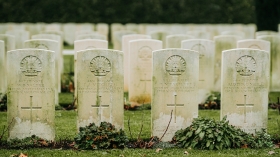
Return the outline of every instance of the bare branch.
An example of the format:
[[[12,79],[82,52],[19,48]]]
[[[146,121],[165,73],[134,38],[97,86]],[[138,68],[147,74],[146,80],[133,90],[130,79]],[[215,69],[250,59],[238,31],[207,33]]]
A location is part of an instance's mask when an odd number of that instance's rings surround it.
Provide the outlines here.
[[[163,138],[167,131],[171,122],[172,118],[172,114],[173,110],[171,110],[171,116],[169,122],[165,131],[161,138],[159,140],[160,142],[162,138]]]
[[[143,126],[143,117],[144,117],[142,113],[142,118],[141,127],[137,140],[139,140],[142,132]]]
[[[128,127],[130,135],[131,140],[132,139],[132,135],[130,125],[130,115],[128,118]]]

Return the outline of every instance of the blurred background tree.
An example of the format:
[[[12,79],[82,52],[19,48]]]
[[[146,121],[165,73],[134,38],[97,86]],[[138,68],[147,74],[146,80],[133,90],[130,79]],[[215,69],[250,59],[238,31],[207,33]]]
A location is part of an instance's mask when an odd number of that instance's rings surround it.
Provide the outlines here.
[[[0,22],[44,22],[48,23],[55,22],[62,22],[60,23],[73,22],[81,23],[83,22],[98,23],[102,22],[107,23],[172,23],[245,23],[256,23],[258,27],[258,30],[278,30],[279,14],[279,4],[280,0],[139,0],[135,1],[129,0],[57,0],[46,0],[42,1],[34,0],[25,0],[21,1],[17,0],[0,0]]]
[[[280,0],[255,0],[256,10],[256,19],[257,31],[267,30],[278,31],[278,25],[280,17]]]

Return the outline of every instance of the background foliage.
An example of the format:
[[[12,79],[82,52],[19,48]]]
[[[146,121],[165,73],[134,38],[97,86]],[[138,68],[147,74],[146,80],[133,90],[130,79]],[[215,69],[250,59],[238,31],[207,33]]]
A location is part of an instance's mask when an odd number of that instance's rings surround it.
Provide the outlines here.
[[[124,23],[255,23],[255,4],[254,0],[175,0],[139,0],[135,1],[129,0],[82,0],[84,1],[76,0],[46,0],[42,1],[34,0],[26,0],[22,1],[16,0],[0,0],[0,22],[48,22],[46,23],[55,22],[83,22],[98,23],[102,22],[111,24],[115,22]]]

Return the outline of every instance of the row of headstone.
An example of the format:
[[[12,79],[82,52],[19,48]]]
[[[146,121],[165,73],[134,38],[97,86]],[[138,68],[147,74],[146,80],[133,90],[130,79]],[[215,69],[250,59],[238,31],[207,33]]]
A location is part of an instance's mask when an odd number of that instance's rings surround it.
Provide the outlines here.
[[[199,60],[200,55],[198,51],[185,49],[169,49],[155,50],[163,44],[161,42],[148,39],[130,40],[130,47],[135,47],[138,56],[145,56],[144,60],[138,59],[138,62],[143,63],[151,61],[152,71],[140,71],[137,73],[142,73],[144,85],[148,82],[152,84],[152,88],[148,90],[152,93],[151,101],[152,109],[152,136],[160,136],[166,131],[163,141],[169,141],[177,130],[189,126],[194,118],[198,117],[198,113],[199,67]],[[55,133],[54,130],[55,78],[55,51],[39,49],[10,50],[7,55],[7,66],[9,67],[8,80],[8,123],[12,125],[9,129],[9,139],[27,137],[34,134],[40,137],[50,140],[54,140]],[[223,51],[222,56],[222,77],[221,118],[226,114],[230,123],[250,133],[266,128],[267,124],[267,108],[270,76],[269,71],[269,52],[261,50],[244,48]],[[78,72],[77,83],[78,118],[77,125],[79,128],[93,122],[97,124],[103,121],[107,121],[112,123],[118,128],[124,128],[123,95],[123,83],[124,77],[123,58],[123,52],[117,50],[101,49],[88,49],[84,45],[82,50],[76,52],[77,61],[75,66]],[[80,43],[82,48],[82,41],[76,41]],[[150,54],[151,48],[154,48]],[[146,66],[141,68],[145,70]],[[142,90],[142,93],[148,91]]]
[[[110,25],[103,23],[92,24],[94,23],[82,23],[78,24],[74,23],[64,23],[66,24],[58,23],[52,23],[48,24],[44,23],[2,23],[0,26],[0,33],[6,33],[6,31],[17,30],[23,31],[25,30],[30,32],[30,36],[41,33],[45,31],[52,31],[61,32],[62,37],[67,44],[72,45],[77,38],[75,33],[78,31],[88,30],[89,31],[94,31],[103,36],[108,40],[109,30],[110,29],[111,34],[110,38],[113,42],[115,32],[123,30],[130,31],[141,34],[146,34],[151,35],[155,40],[158,36],[162,36],[163,39],[165,35],[178,34],[184,34],[196,36],[200,39],[208,39],[212,40],[214,36],[221,35],[238,35],[246,39],[253,39],[255,36],[256,26],[253,24],[139,24],[129,23],[124,25],[119,23],[114,23]],[[163,45],[165,48],[165,41],[163,41]],[[157,32],[160,35],[156,35]]]
[[[75,34],[76,32],[81,31],[87,30],[90,31],[94,31],[98,32],[99,35],[105,36],[105,39],[108,39],[109,29],[109,25],[104,23],[93,24],[91,23],[82,23],[78,24],[74,23],[64,23],[66,24],[58,23],[52,23],[48,24],[44,23],[1,23],[0,26],[0,34],[1,34],[12,31],[18,31],[22,32],[27,31],[30,35],[27,36],[31,36],[37,34],[50,32],[62,35],[62,39],[65,39],[61,42],[65,41],[68,44],[73,46],[74,42],[77,38]]]

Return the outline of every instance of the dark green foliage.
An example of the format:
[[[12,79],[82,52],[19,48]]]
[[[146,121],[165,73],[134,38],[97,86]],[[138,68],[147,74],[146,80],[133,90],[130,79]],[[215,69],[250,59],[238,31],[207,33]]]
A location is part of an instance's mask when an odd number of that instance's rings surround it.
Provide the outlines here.
[[[7,94],[3,95],[3,96],[2,98],[0,93],[0,111],[7,111]]]
[[[126,0],[83,0],[82,2],[78,0],[46,0],[42,1],[28,0],[21,1],[15,0],[0,0],[0,22],[45,22],[49,23],[54,22],[59,22],[63,23],[70,22],[85,22],[98,23],[103,22],[111,24],[116,22],[121,23],[254,23],[255,21],[254,0],[175,0],[140,0],[136,1]]]
[[[280,21],[280,1],[278,0],[255,0],[256,12],[256,19],[257,31],[269,30],[278,32],[278,24]]]
[[[222,121],[216,121],[211,119],[203,118],[198,118],[193,121],[192,125],[183,130],[183,129],[177,131],[173,139],[179,147],[187,148],[190,147],[200,149],[211,149],[209,150],[217,149],[238,148],[244,147],[259,148],[271,147],[273,144],[271,139],[269,135],[263,131],[258,133],[254,136],[246,133],[239,129],[238,129],[231,125],[228,124],[230,123],[226,120],[225,116]]]
[[[12,139],[7,142],[7,147],[11,149],[11,148],[14,149],[19,149],[34,148],[41,147],[39,148],[45,147],[49,147],[47,146],[51,145],[51,142],[43,139],[37,136],[33,135],[31,137],[27,137],[23,139]]]
[[[75,147],[79,149],[100,149],[119,148],[124,148],[125,144],[129,141],[127,137],[122,129],[118,130],[116,130],[115,126],[110,123],[106,122],[101,122],[100,126],[97,126],[93,123],[85,127],[80,127],[78,135],[74,138],[75,143]]]

